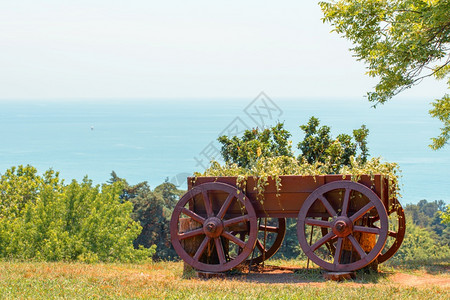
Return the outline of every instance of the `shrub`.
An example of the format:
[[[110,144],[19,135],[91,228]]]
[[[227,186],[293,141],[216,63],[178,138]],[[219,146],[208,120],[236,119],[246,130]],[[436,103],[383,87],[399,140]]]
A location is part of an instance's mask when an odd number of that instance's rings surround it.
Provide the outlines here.
[[[0,240],[1,244],[0,253],[2,257],[56,261],[60,260],[93,262],[98,261],[118,261],[127,262],[151,259],[156,247],[134,249],[132,242],[138,236],[142,229],[141,225],[130,218],[133,208],[131,203],[122,201],[119,197],[123,188],[122,183],[105,184],[101,186],[93,186],[91,181],[86,178],[80,183],[74,180],[69,185],[65,185],[54,171],[49,170],[42,176],[38,176],[36,169],[30,166],[9,169],[1,178],[0,184],[1,198]]]
[[[435,234],[432,230],[415,225],[412,221],[408,221],[406,225],[406,233],[402,245],[397,252],[389,262],[395,264],[410,265],[414,266],[420,264],[435,263],[441,261],[448,261],[450,258],[450,248],[447,246],[443,246],[439,244],[434,236]]]

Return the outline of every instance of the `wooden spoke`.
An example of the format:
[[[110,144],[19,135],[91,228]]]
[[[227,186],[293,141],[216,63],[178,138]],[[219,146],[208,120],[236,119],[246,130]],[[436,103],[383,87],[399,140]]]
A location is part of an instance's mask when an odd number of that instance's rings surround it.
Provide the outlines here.
[[[334,265],[339,264],[340,260],[341,254],[343,243],[344,238],[340,237],[339,236],[335,251],[334,258]]]
[[[230,206],[234,198],[233,194],[229,194],[227,198],[223,204],[218,214],[217,213],[217,218],[222,219],[225,215],[225,214]]]
[[[350,196],[351,189],[347,188],[345,191],[344,200],[343,202],[341,216],[347,216],[349,206]]]
[[[220,264],[225,264],[226,262],[226,260],[222,244],[220,237],[218,237],[214,239],[215,244],[219,260]]]
[[[266,219],[263,224],[259,223],[258,231],[261,233],[261,237],[258,238],[255,245],[255,249],[259,250],[260,254],[247,260],[248,263],[257,264],[261,263],[270,258],[276,253],[281,246],[285,235],[286,229],[286,222],[284,218],[277,218],[276,220],[273,218],[263,218]],[[264,235],[267,240],[273,241],[271,243],[264,245]],[[278,225],[275,225],[275,221],[277,221]],[[267,225],[270,223],[272,225]]]
[[[319,199],[325,207],[328,213],[333,217],[337,215],[336,211],[334,209],[326,198],[322,195],[321,196],[320,194]]]
[[[376,206],[371,202],[370,202],[367,204],[357,212],[353,215],[350,218],[350,219],[353,223],[358,220],[365,214],[373,208]]]
[[[333,238],[335,235],[332,231],[330,232],[320,239],[315,243],[312,245],[311,246],[311,250],[314,251],[321,247],[321,246],[329,240]]]
[[[388,232],[388,236],[392,237],[397,238],[398,234],[398,232],[396,232],[389,230]]]
[[[179,232],[178,237],[181,241],[182,240],[196,236],[203,234],[204,234],[203,228],[199,228],[188,232],[180,233]]]
[[[314,219],[309,218],[305,219],[305,224],[314,226],[325,227],[330,228],[331,227],[331,223],[327,221],[315,219]]]
[[[361,260],[362,259],[367,255],[358,242],[352,235],[349,235],[348,238],[352,244],[353,246],[360,256]]]
[[[356,226],[356,224],[353,228],[354,231],[367,233],[380,234],[380,228],[376,227],[372,227]]]
[[[279,229],[278,227],[272,226],[259,225],[259,231],[265,231],[274,233],[278,233]]]
[[[198,261],[205,250],[210,240],[210,237],[206,236],[205,238],[200,245],[195,254],[193,257],[194,260]]]
[[[260,241],[258,239],[256,245],[256,246],[261,253],[262,253],[266,252],[264,247]]]
[[[205,219],[194,212],[186,208],[183,208],[182,211],[182,213],[190,217],[194,220],[198,222],[203,225],[205,221]]]
[[[202,194],[206,210],[208,218],[213,217],[214,214],[212,208],[211,202],[208,196],[207,191],[203,191]]]
[[[240,238],[241,241],[245,241],[246,234],[245,233],[241,233],[239,234]],[[239,255],[241,253],[245,245],[240,245],[238,251]]]
[[[225,227],[233,225],[238,223],[245,222],[249,220],[249,216],[248,215],[244,215],[239,217],[238,217],[227,220],[226,220],[223,222],[224,226]]]
[[[240,239],[228,232],[224,231],[222,234],[222,236],[236,244],[241,248],[244,248],[246,244],[244,241]],[[242,234],[240,234],[240,235],[242,239]],[[244,236],[245,238],[245,235]]]

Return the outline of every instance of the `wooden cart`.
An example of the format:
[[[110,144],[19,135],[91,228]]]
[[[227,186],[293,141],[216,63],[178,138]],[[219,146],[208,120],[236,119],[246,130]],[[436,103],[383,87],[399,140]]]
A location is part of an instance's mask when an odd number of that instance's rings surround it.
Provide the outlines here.
[[[332,271],[353,271],[364,267],[376,259],[381,263],[391,257],[399,248],[405,234],[405,220],[403,210],[398,201],[389,195],[388,179],[380,175],[362,176],[358,182],[351,181],[350,176],[336,175],[325,175],[321,176],[280,176],[278,187],[274,178],[269,178],[266,182],[263,194],[258,194],[256,186],[264,182],[250,176],[244,183],[237,185],[237,177],[206,177],[188,178],[188,191],[178,202],[172,215],[170,227],[172,244],[178,255],[188,264],[197,270],[213,272],[224,272],[244,262],[259,263],[273,256],[282,244],[286,229],[286,218],[297,218],[297,235],[300,245],[306,256],[322,268]]]

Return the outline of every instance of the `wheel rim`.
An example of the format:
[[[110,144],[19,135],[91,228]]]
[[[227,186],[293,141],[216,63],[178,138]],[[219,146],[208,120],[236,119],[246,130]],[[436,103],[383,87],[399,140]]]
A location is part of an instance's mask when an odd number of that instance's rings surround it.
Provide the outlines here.
[[[222,183],[205,183],[195,187],[186,193],[179,201],[175,207],[172,216],[170,224],[170,229],[172,245],[179,256],[188,264],[198,270],[213,272],[221,272],[229,270],[241,263],[248,257],[256,243],[257,233],[257,220],[255,212],[250,201],[244,194],[234,187],[230,185]],[[186,216],[198,223],[201,227],[181,233],[179,230],[179,221],[182,216]],[[181,241],[196,237],[202,238],[202,241],[193,254],[189,254],[183,247]],[[248,239],[242,240],[235,236],[231,232],[230,227],[245,223],[248,227]],[[235,257],[231,257],[223,246],[224,242],[233,243],[237,245],[241,250],[239,254]],[[202,261],[204,257],[209,255],[206,250],[214,247],[219,263],[211,263]],[[185,206],[193,203],[200,198],[205,210],[203,213],[197,213],[192,209]],[[241,215],[236,217],[228,217],[227,212],[234,204],[240,207]],[[217,194],[220,194],[225,200],[221,203]]]
[[[285,218],[276,218],[278,224],[274,226],[273,224],[269,225],[264,225],[259,222],[258,229],[259,232],[267,232],[271,235],[277,235],[274,237],[272,236],[273,243],[267,248],[267,244],[264,248],[264,240],[259,237],[256,241],[255,248],[259,251],[259,255],[251,259],[247,260],[248,263],[257,264],[261,263],[275,255],[281,246],[286,232],[286,222]]]
[[[369,264],[378,256],[385,244],[388,231],[388,223],[387,214],[384,205],[375,193],[364,185],[355,182],[347,181],[337,181],[321,186],[308,196],[298,215],[297,233],[300,244],[306,255],[316,264],[325,269],[332,271],[351,271],[359,269]],[[374,247],[367,253],[354,236],[362,233],[367,233],[374,234],[378,239]],[[306,230],[307,226],[314,227],[318,227],[327,228],[327,233],[316,241],[310,244],[307,240]],[[359,259],[353,262],[347,263],[343,263],[342,255],[344,243],[350,244],[358,255]],[[327,261],[318,255],[322,246],[328,244],[334,244],[334,253],[330,254],[332,262]],[[379,227],[373,225],[367,226],[356,224],[365,217],[370,214],[376,214],[379,218]],[[317,205],[321,205],[324,210],[330,216],[331,220],[316,219],[311,216],[315,209],[317,210]],[[336,202],[334,198],[338,192],[343,196],[340,202]],[[364,203],[358,206],[355,199],[357,194]],[[353,211],[348,210],[352,205]],[[309,210],[313,207],[312,211]]]
[[[389,228],[388,234],[387,243],[390,242],[389,246],[385,246],[382,251],[377,258],[379,263],[383,263],[394,255],[400,247],[403,241],[405,235],[406,227],[406,221],[404,211],[400,203],[397,200],[389,214],[389,220],[394,219],[394,224]],[[392,217],[395,212],[396,216]],[[393,239],[393,242],[389,241]]]

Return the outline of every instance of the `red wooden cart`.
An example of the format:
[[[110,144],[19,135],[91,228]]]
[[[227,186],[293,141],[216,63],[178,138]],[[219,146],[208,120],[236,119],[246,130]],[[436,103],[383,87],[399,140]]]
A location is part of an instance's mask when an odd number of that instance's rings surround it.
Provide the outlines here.
[[[197,270],[215,272],[223,272],[246,262],[259,263],[273,256],[282,244],[286,229],[285,218],[297,218],[297,235],[300,245],[306,256],[322,268],[332,271],[353,271],[364,267],[376,259],[381,263],[391,257],[399,248],[405,234],[405,220],[402,207],[394,197],[389,197],[389,180],[381,175],[361,176],[358,182],[351,181],[350,176],[336,175],[324,175],[322,176],[281,176],[277,179],[282,184],[277,186],[275,178],[268,178],[262,196],[257,190],[258,178],[249,177],[242,186],[238,185],[236,177],[206,177],[188,178],[188,191],[178,202],[172,215],[170,227],[172,244],[175,250],[183,260]],[[187,220],[190,224],[187,229],[180,225]],[[313,233],[316,227],[320,228],[319,235]],[[373,241],[369,246],[363,243],[369,239]]]

